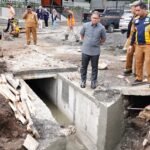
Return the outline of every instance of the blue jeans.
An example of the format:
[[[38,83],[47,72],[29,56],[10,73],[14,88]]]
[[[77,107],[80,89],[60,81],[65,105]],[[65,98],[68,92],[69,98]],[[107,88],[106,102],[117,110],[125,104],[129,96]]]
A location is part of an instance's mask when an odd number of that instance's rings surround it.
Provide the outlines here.
[[[92,82],[96,82],[97,80],[98,71],[98,67],[99,55],[95,55],[93,56],[84,54],[83,52],[82,55],[82,60],[81,64],[82,62],[81,67],[81,71],[80,69],[81,73],[81,79],[82,81],[86,81],[87,75],[87,70],[89,62],[91,59],[92,73],[91,80]]]

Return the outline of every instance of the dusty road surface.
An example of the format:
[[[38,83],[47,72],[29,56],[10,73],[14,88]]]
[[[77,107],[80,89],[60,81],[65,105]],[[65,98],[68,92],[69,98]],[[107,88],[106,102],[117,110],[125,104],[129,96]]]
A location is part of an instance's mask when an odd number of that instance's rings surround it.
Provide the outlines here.
[[[2,41],[3,53],[3,57],[1,57],[2,70],[6,70],[12,72],[16,72],[25,70],[44,69],[51,68],[71,67],[72,64],[78,66],[80,71],[81,57],[81,47],[80,43],[76,43],[74,38],[71,34],[68,41],[63,41],[64,37],[64,33],[66,28],[64,25],[60,25],[54,30],[50,29],[52,28],[44,29],[38,33],[38,42],[36,46],[34,45],[26,46],[25,36],[24,34],[20,34],[19,38],[16,38],[11,41]],[[119,32],[115,32],[107,35],[107,39],[106,43],[102,46],[101,51],[100,63],[108,63],[108,69],[99,71],[99,79],[98,81],[100,85],[107,86],[121,86],[128,85],[131,79],[129,77],[129,82],[123,79],[118,77],[118,75],[122,75],[124,67],[125,62],[122,61],[122,57],[124,59],[125,56],[120,48],[122,47],[125,40],[125,35],[123,35]],[[76,29],[77,33],[79,34],[81,26],[77,26]],[[89,71],[88,80],[90,80],[91,67],[89,65]]]

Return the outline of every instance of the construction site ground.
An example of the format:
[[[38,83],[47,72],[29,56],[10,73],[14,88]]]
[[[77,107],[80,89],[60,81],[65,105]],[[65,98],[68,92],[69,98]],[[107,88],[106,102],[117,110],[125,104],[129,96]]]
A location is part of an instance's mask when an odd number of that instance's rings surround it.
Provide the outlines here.
[[[41,31],[38,31],[38,40],[37,45],[26,45],[25,33],[20,34],[19,38],[10,38],[9,35],[5,34],[3,40],[0,41],[0,45],[1,49],[0,54],[0,73],[9,72],[16,73],[23,72],[27,72],[33,70],[45,70],[49,69],[72,68],[76,68],[77,65],[76,79],[75,77],[74,80],[80,89],[80,77],[81,55],[81,42],[77,43],[71,34],[68,41],[63,41],[66,28],[66,24],[59,24],[56,29],[52,29],[52,27],[42,29]],[[105,43],[101,47],[101,54],[99,64],[103,64],[104,63],[108,65],[106,70],[99,70],[98,81],[98,85],[97,89],[101,87],[107,88],[116,87],[131,87],[131,84],[134,80],[134,76],[125,77],[121,75],[123,75],[123,71],[125,64],[125,54],[122,50],[126,35],[122,34],[118,31],[113,32],[115,33],[107,33],[107,39]],[[19,146],[18,142],[22,143],[22,139],[26,134],[24,128],[16,121],[11,117],[12,113],[9,109],[5,102],[3,97],[0,97],[0,118],[5,121],[0,123],[1,128],[6,127],[5,124],[10,121],[12,122],[11,127],[12,128],[14,125],[14,129],[11,129],[8,123],[8,128],[1,130],[2,133],[0,139],[0,149],[10,149],[5,147],[5,143],[10,141],[14,141],[14,146],[18,145]],[[87,87],[85,91],[90,89],[90,84],[91,66],[89,66],[88,70]],[[79,34],[81,28],[81,24],[75,27],[76,32]],[[9,135],[8,139],[5,139],[5,135],[6,136]],[[13,145],[11,142],[11,149],[13,149]],[[5,120],[7,116],[8,120]],[[8,113],[3,113],[6,111]]]
[[[23,143],[26,136],[26,130],[25,126],[24,126],[18,121],[16,119],[13,112],[8,104],[8,102],[1,94],[0,97],[0,129],[0,149],[3,150],[21,150],[22,148]]]

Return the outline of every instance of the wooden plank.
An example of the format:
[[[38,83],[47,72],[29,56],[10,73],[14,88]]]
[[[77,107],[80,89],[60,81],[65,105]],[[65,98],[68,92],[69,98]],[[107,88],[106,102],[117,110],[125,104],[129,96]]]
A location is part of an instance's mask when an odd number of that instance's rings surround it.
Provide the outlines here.
[[[17,101],[15,95],[7,88],[6,84],[1,84],[0,86],[0,90],[2,94],[3,92],[5,96],[9,98],[8,99],[12,101],[12,102],[16,102]]]
[[[19,80],[14,79],[13,76],[14,75],[8,74],[4,77],[6,77],[6,79],[10,85],[14,88],[18,90],[21,88],[20,85],[20,84]]]
[[[39,143],[29,134],[28,134],[23,144],[24,147],[28,150],[37,150],[39,145]]]
[[[1,74],[1,76],[3,83],[7,83],[7,82],[6,78],[4,74]]]
[[[38,132],[33,124],[33,123],[30,113],[29,108],[26,102],[26,98],[28,97],[26,94],[26,90],[24,86],[22,86],[21,89],[21,99],[23,107],[24,108],[26,117],[28,121],[27,130],[28,132],[32,132],[33,135],[37,138],[41,137],[40,136]]]
[[[27,122],[27,121],[23,116],[17,109],[14,105],[14,104],[10,102],[7,104],[9,104],[11,108],[14,112],[16,119],[20,120],[22,124],[26,124]]]
[[[25,115],[25,111],[22,105],[22,102],[17,102],[16,105],[17,108],[24,117]]]
[[[18,91],[9,84],[7,82],[6,84],[10,91],[16,95],[19,95],[19,91]]]

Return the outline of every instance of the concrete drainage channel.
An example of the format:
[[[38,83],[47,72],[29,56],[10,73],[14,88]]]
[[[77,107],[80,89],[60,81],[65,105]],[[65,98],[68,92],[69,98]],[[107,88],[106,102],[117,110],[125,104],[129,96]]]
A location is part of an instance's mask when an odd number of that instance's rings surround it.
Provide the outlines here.
[[[117,144],[120,140],[124,129],[124,109],[122,101],[122,96],[118,90],[114,90],[100,89],[91,94],[92,90],[88,92],[83,89],[79,88],[79,85],[71,81],[66,78],[68,73],[58,73],[56,77],[46,78],[25,80],[26,82],[41,99],[43,95],[48,100],[55,104],[60,111],[64,113],[75,126],[77,130],[77,136],[82,142],[89,150],[112,150]],[[65,150],[67,146],[63,147],[60,144],[58,149],[58,144],[56,141],[56,149],[53,144],[53,150],[57,149],[61,150]],[[82,146],[75,149],[86,149]],[[57,126],[58,128],[58,123]]]
[[[123,88],[110,88],[108,89],[101,87],[95,90],[95,91],[87,88],[83,89],[79,88],[79,79],[78,82],[69,77],[71,75],[76,73],[64,72],[66,73],[58,73],[51,75],[47,75],[43,79],[41,75],[40,78],[36,78],[36,73],[32,80],[32,75],[29,75],[30,79],[26,76],[25,83],[29,91],[32,92],[36,99],[41,99],[49,101],[48,104],[52,103],[71,121],[66,124],[74,124],[77,130],[76,134],[78,138],[83,142],[81,144],[74,136],[71,140],[67,137],[61,137],[60,132],[60,125],[64,124],[56,118],[55,120],[53,115],[53,111],[49,111],[47,107],[43,106],[44,110],[42,108],[43,104],[35,102],[37,108],[39,112],[44,112],[37,119],[38,123],[42,125],[41,127],[39,124],[39,131],[42,126],[44,127],[41,132],[43,137],[42,146],[40,150],[44,149],[51,150],[83,150],[87,149],[92,150],[116,150],[116,146],[120,141],[122,137],[125,130],[125,122],[126,118],[130,112],[129,109],[127,112],[128,105],[126,104],[134,103],[134,94],[137,94],[137,97],[145,95],[149,96],[150,93],[141,90],[136,88],[136,90],[140,90],[140,92],[135,92],[135,88],[131,89]],[[60,114],[59,120],[62,116]],[[71,143],[67,144],[69,140]],[[56,119],[60,124],[55,121]],[[148,103],[146,102],[144,106]],[[75,144],[73,145],[75,139]],[[83,146],[85,144],[86,148]]]
[[[84,89],[79,88],[79,84],[75,78],[75,77],[79,79],[76,73],[64,72],[66,73],[58,73],[51,75],[47,74],[48,78],[37,78],[35,73],[32,80],[32,78],[23,79],[25,80],[20,79],[21,93],[22,94],[24,86],[26,90],[23,92],[27,92],[35,108],[33,113],[31,110],[31,116],[40,135],[40,139],[38,139],[39,144],[39,150],[87,150],[85,149],[94,150],[115,150],[134,149],[141,150],[134,147],[128,147],[133,143],[142,142],[138,135],[139,133],[134,138],[130,133],[131,130],[126,130],[127,120],[130,120],[131,116],[135,117],[137,113],[136,111],[142,110],[145,106],[149,105],[149,97],[150,93],[149,86],[139,87],[131,87],[125,88],[121,87],[109,88],[99,87],[95,90],[92,90],[88,87]],[[117,144],[121,141],[123,136],[125,142],[122,143],[125,144],[126,148],[121,148]],[[66,127],[69,124],[74,124],[77,130],[71,127],[68,131]],[[149,129],[149,124],[146,122],[147,128],[144,132],[146,134]],[[3,94],[4,91],[2,87],[8,86],[2,83],[1,88]],[[50,105],[50,111],[48,108],[43,102]],[[131,139],[131,143],[129,140],[128,135],[132,136]],[[67,120],[65,116],[69,117],[69,121]],[[56,117],[56,112],[57,112],[59,117]],[[71,130],[72,135],[68,134]],[[124,132],[129,134],[127,135],[122,133]],[[132,133],[136,130],[132,129]],[[7,76],[8,80],[10,83],[10,80]],[[63,133],[68,132],[67,135]],[[135,88],[137,92],[135,94]],[[64,121],[60,121],[61,118]],[[56,111],[55,113],[52,108]],[[31,73],[29,76],[31,77]],[[75,75],[74,77],[71,75]],[[135,140],[137,136],[138,138]],[[78,137],[80,140],[79,142]]]

